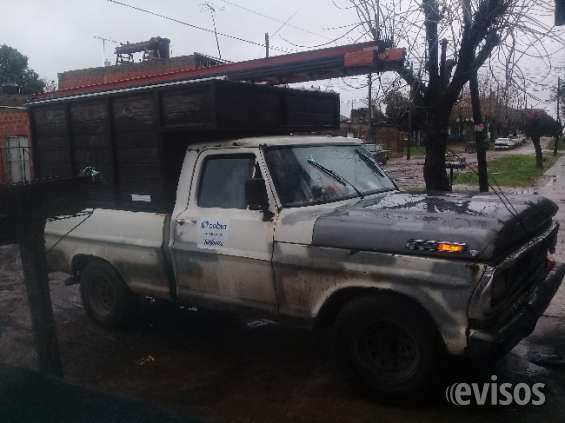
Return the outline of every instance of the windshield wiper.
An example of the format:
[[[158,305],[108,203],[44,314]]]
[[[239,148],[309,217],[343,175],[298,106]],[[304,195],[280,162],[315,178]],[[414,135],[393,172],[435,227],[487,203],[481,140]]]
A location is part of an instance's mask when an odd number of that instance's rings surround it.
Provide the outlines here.
[[[356,152],[363,161],[374,170],[382,177],[385,177],[385,174],[383,172],[374,161],[374,160],[359,150],[356,150]]]
[[[349,185],[356,193],[362,200],[364,197],[363,193],[354,185],[343,177],[334,171],[325,167],[321,164],[310,158],[306,161],[311,165],[315,167],[331,177],[344,186]]]

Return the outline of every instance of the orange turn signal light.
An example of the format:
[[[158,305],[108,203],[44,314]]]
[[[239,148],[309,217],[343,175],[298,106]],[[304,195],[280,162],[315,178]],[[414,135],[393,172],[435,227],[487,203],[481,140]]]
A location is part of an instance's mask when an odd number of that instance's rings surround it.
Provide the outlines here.
[[[464,244],[450,243],[445,242],[441,242],[437,244],[436,251],[440,252],[449,253],[460,253],[464,252],[465,246]]]

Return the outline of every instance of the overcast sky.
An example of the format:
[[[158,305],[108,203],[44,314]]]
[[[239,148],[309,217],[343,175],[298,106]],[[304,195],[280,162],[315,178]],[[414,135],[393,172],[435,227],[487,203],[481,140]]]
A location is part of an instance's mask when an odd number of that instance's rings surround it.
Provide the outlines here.
[[[213,34],[207,33],[113,4],[105,0],[0,0],[2,21],[0,28],[0,42],[16,48],[29,57],[31,67],[37,71],[43,79],[56,80],[58,72],[74,69],[101,66],[103,62],[102,55],[102,42],[93,36],[100,36],[121,42],[146,40],[153,36],[163,36],[171,39],[172,54],[176,56],[190,54],[195,51],[216,56],[218,52]],[[216,10],[215,14],[218,31],[261,43],[265,32],[275,33],[284,21],[290,18],[289,23],[270,41],[275,49],[296,50],[289,42],[305,46],[312,46],[325,43],[341,35],[344,30],[328,29],[353,23],[357,20],[351,11],[337,9],[330,0],[208,0]],[[123,0],[125,2],[204,27],[212,27],[210,11],[202,5],[205,0]],[[234,61],[264,57],[264,48],[220,37],[220,47],[224,58]],[[352,101],[359,101],[366,96],[366,89],[354,89],[346,85],[341,80],[316,82],[309,84],[324,89],[334,89],[342,94],[342,113],[348,114]],[[114,45],[108,44],[107,57],[111,58]],[[339,41],[343,44],[354,41],[351,37]],[[565,65],[565,55],[560,64]],[[271,54],[280,53],[275,50]]]

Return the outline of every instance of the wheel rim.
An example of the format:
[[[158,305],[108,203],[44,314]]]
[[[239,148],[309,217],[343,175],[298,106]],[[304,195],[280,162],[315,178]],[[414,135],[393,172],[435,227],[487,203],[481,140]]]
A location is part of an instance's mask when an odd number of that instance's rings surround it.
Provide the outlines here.
[[[411,378],[418,368],[420,360],[420,351],[416,340],[405,328],[393,322],[385,321],[379,321],[366,327],[357,339],[354,348],[354,355],[363,368],[375,375],[384,384],[390,385],[399,384]]]
[[[89,293],[91,306],[94,312],[101,317],[106,317],[111,314],[111,313],[116,301],[115,291],[111,282],[102,277],[98,277],[89,283]]]

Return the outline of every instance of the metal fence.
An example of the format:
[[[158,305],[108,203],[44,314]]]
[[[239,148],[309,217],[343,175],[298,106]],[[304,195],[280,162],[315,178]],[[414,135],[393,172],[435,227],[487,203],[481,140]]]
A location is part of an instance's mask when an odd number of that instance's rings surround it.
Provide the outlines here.
[[[29,145],[29,139],[25,137],[11,137],[4,140],[0,140],[0,184],[13,184],[26,183],[32,181],[32,160],[31,149]]]

